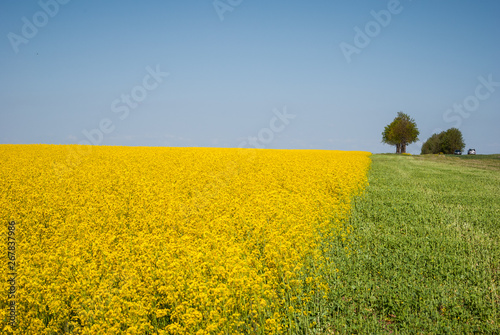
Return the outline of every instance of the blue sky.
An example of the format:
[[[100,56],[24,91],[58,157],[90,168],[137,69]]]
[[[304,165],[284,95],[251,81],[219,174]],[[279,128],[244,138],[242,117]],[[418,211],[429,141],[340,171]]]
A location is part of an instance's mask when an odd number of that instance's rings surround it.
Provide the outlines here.
[[[3,0],[0,4],[0,143],[31,143],[166,146],[262,147],[267,148],[355,150],[392,153],[393,148],[381,143],[381,131],[401,110],[416,119],[423,142],[434,132],[456,127],[462,131],[467,147],[474,147],[480,153],[500,153],[500,66],[500,2],[495,0],[433,1],[416,0],[388,1],[271,1],[255,0],[155,1]],[[409,152],[420,153],[421,142],[409,146]]]

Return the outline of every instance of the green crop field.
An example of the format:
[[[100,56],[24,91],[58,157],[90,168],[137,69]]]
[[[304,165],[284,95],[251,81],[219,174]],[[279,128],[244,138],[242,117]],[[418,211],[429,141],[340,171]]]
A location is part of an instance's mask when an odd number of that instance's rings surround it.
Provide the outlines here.
[[[347,256],[342,251],[344,245],[339,240],[325,247],[334,260],[329,271],[331,288],[327,304],[318,308],[318,322],[324,323],[325,334],[350,333],[443,334],[500,333],[500,299],[499,295],[500,263],[500,155],[458,157],[438,155],[413,156],[375,155],[369,177],[370,184],[364,196],[356,200],[351,220],[354,234],[350,244],[355,252]]]

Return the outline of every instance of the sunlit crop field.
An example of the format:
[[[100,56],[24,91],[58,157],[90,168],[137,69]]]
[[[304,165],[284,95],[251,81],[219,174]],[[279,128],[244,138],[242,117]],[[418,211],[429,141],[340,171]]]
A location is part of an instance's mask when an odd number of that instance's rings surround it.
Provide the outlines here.
[[[299,327],[309,327],[311,305],[329,291],[320,269],[335,260],[327,258],[321,250],[322,241],[336,239],[345,241],[344,253],[349,253],[350,227],[345,223],[350,211],[350,199],[366,188],[370,157],[366,152],[192,148],[96,147],[34,145],[0,145],[0,212],[2,235],[7,236],[9,222],[16,222],[16,334],[254,334],[292,333]],[[9,297],[0,293],[2,330],[10,330],[7,321]],[[7,241],[3,238],[2,265],[7,270]],[[8,291],[7,273],[3,272],[4,293]]]

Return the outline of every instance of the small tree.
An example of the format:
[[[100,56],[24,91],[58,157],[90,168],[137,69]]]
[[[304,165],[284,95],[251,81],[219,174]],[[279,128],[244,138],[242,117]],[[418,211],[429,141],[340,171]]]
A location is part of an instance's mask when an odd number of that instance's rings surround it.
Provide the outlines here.
[[[439,153],[440,151],[440,137],[442,137],[438,134],[433,134],[422,146],[421,150],[421,154],[426,154]]]
[[[388,125],[384,129],[382,136],[382,142],[391,145],[396,145],[396,154],[402,153],[406,153],[406,149],[407,145],[412,143],[418,141],[419,131],[415,122],[413,118],[406,114],[402,112],[398,112],[397,117]]]
[[[465,147],[465,145],[462,134],[460,130],[456,128],[451,128],[446,131],[445,136],[449,150],[450,153],[454,153],[455,150],[460,150],[462,151]]]

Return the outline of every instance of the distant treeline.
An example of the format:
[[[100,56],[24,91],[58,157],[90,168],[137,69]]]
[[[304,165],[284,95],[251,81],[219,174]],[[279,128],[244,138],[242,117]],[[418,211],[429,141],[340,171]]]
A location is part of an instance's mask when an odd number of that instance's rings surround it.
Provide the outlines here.
[[[455,150],[460,150],[462,151],[465,147],[462,134],[459,129],[455,128],[451,128],[438,134],[433,134],[423,145],[421,150],[421,154],[436,154],[440,153],[449,154],[453,154]]]

